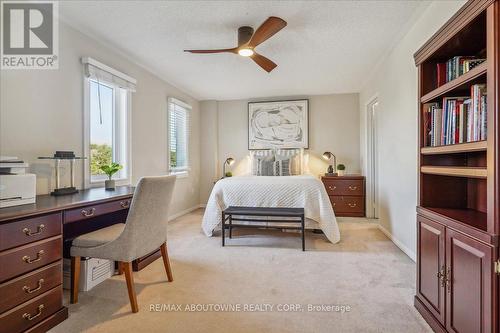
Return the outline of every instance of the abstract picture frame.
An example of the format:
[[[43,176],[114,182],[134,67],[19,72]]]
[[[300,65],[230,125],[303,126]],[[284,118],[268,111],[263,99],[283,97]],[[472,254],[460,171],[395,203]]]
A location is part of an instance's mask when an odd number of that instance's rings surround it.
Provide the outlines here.
[[[300,148],[309,149],[309,133],[308,129],[309,123],[309,99],[299,99],[295,100],[248,102],[248,150],[273,149],[295,149]]]

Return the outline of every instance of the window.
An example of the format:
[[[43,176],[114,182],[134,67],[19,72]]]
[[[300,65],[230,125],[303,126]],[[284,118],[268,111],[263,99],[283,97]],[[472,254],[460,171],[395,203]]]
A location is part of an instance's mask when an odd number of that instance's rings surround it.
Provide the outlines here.
[[[168,115],[169,141],[168,145],[169,151],[169,171],[175,173],[182,172],[186,172],[189,170],[188,147],[188,142],[190,130],[190,116],[191,106],[183,102],[170,97],[168,105]]]
[[[116,76],[116,71],[87,57],[92,63],[85,63],[84,97],[85,101],[85,155],[88,159],[85,166],[85,182],[87,187],[100,185],[108,177],[99,167],[114,162],[124,167],[112,177],[120,184],[128,184],[130,180],[130,145],[129,141],[130,123],[130,103],[132,86],[121,82],[121,78]]]

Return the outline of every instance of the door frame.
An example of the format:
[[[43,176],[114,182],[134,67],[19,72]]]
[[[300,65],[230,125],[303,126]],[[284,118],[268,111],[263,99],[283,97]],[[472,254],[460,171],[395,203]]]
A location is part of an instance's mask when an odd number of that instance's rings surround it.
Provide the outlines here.
[[[379,192],[378,161],[378,151],[377,128],[377,118],[376,113],[373,112],[373,106],[379,106],[380,104],[378,94],[376,94],[368,100],[368,101],[365,105],[365,114],[366,124],[365,128],[366,144],[366,167],[365,171],[366,175],[366,214],[368,218],[379,218]]]

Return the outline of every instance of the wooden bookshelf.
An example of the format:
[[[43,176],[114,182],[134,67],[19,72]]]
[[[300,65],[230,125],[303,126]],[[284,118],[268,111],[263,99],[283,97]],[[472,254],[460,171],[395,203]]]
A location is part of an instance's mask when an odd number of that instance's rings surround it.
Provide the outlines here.
[[[432,147],[421,147],[421,154],[425,155],[444,154],[465,153],[470,152],[487,151],[487,141],[477,141],[475,142],[463,143],[459,144],[438,146]]]
[[[460,91],[465,90],[476,80],[486,74],[488,65],[487,62],[484,62],[479,65],[466,73],[451,81],[435,89],[421,97],[421,103],[426,103],[434,100],[440,97],[444,97],[445,94],[458,90]],[[482,79],[485,81],[485,78]]]
[[[427,207],[427,209],[439,214],[443,216],[450,217],[455,220],[482,231],[486,231],[487,219],[487,214],[483,212],[471,209],[465,209],[443,208],[439,208]]]
[[[500,267],[500,166],[496,164],[500,159],[499,153],[500,137],[499,129],[500,81],[500,0],[470,0],[414,54],[414,59],[418,69],[419,159],[417,222],[417,282],[415,306],[435,332],[498,332],[500,325],[498,282],[499,271],[495,272],[493,267]],[[446,135],[438,130],[429,135],[430,129],[442,119],[447,119],[445,124],[447,138],[460,136],[465,125],[487,134],[487,140],[431,147],[423,145],[436,135]],[[473,57],[486,60],[469,71],[438,87],[438,65],[456,57]],[[481,98],[476,99],[473,110],[468,103],[467,109],[459,103],[446,104],[448,109],[440,114],[435,110],[442,110],[444,97],[470,97],[473,85],[482,85],[476,90]],[[479,116],[484,115],[484,97],[486,101],[486,121]],[[474,126],[465,121],[474,120]],[[432,113],[428,112],[430,107],[434,108]]]
[[[438,166],[422,166],[420,171],[424,174],[430,174],[446,176],[464,177],[479,178],[486,178],[487,174],[487,169],[478,167],[460,167]]]

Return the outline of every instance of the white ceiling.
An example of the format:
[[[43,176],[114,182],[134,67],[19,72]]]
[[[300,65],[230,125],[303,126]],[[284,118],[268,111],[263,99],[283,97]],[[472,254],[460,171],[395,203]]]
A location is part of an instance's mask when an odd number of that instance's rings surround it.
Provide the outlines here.
[[[303,95],[358,92],[374,67],[410,26],[427,3],[419,1],[370,1],[135,1],[69,1],[60,3],[60,16],[67,22],[79,30],[123,52],[136,62],[152,71],[160,77],[201,100],[208,99],[224,100],[257,97]],[[268,74],[249,59],[232,54],[199,55],[184,53],[182,49],[198,49],[227,48],[236,46],[238,26],[249,25],[257,28],[268,16],[279,16],[288,22],[288,26],[256,49],[257,51],[277,63],[278,67]]]

